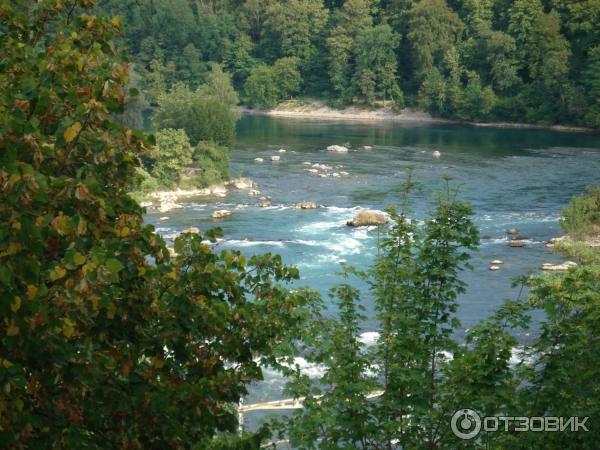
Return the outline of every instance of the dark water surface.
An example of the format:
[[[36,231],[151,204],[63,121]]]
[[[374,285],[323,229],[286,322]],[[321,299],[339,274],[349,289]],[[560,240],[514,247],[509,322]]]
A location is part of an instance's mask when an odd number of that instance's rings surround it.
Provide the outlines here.
[[[405,179],[405,168],[412,167],[422,190],[412,196],[415,220],[425,219],[433,194],[444,187],[443,176],[450,176],[460,188],[461,196],[473,205],[481,235],[487,237],[473,257],[474,270],[463,273],[469,289],[460,299],[459,317],[465,330],[486,316],[506,299],[518,296],[520,290],[511,288],[511,279],[537,269],[544,262],[558,262],[564,259],[545,247],[545,241],[561,234],[559,224],[560,212],[572,195],[581,193],[588,184],[600,183],[600,135],[539,130],[483,128],[464,126],[384,123],[376,124],[324,122],[254,116],[245,116],[239,121],[237,143],[231,155],[233,176],[249,177],[257,182],[259,191],[273,199],[273,208],[257,208],[256,199],[241,191],[222,199],[194,199],[185,208],[164,214],[148,214],[147,219],[167,238],[186,227],[196,226],[204,230],[217,223],[209,217],[215,209],[231,209],[234,215],[218,223],[226,234],[219,247],[238,249],[247,254],[270,252],[281,254],[286,263],[295,265],[301,270],[302,282],[324,293],[341,280],[335,275],[342,261],[363,269],[371,263],[376,251],[377,229],[350,229],[344,224],[360,208],[383,209],[400,201],[399,187]],[[276,376],[254,390],[251,401],[276,398],[281,384]],[[309,172],[303,162],[326,164],[336,172],[349,172],[348,177],[322,178]],[[505,230],[515,226],[529,239],[527,249],[508,248]],[[326,207],[316,210],[295,210],[292,205],[301,201],[314,201]],[[327,145],[351,144],[351,152],[344,154],[326,152]],[[505,263],[499,272],[489,272],[489,262],[501,258]],[[365,291],[362,302],[372,312],[372,297]],[[364,324],[365,332],[373,331],[375,324],[370,321]],[[431,157],[432,150],[439,150],[443,156],[437,160]],[[281,162],[271,163],[271,155],[281,155]],[[171,219],[158,223],[159,215],[167,215]],[[256,157],[265,158],[262,164],[254,163]],[[276,153],[282,147],[287,153]],[[361,146],[373,146],[365,151]]]

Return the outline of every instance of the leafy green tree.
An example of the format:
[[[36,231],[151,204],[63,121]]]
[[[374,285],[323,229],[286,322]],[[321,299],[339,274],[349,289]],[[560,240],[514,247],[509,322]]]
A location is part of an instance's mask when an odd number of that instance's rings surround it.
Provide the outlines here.
[[[448,91],[448,84],[446,80],[437,68],[435,67],[429,70],[425,78],[419,91],[419,105],[433,114],[442,116],[446,115],[449,108]]]
[[[235,88],[239,91],[243,88],[243,84],[250,74],[253,68],[258,63],[252,55],[253,44],[247,35],[243,34],[234,42],[226,41],[226,47],[223,58],[223,66],[226,71],[232,75],[232,81]]]
[[[185,167],[191,165],[193,151],[188,138],[184,130],[180,129],[163,129],[156,133],[156,146],[148,153],[152,161],[152,170],[151,174],[165,184],[170,185],[178,181],[180,175]]]
[[[557,119],[567,114],[567,104],[565,90],[569,84],[568,76],[570,68],[569,59],[571,55],[569,44],[560,31],[560,19],[556,11],[541,15],[534,23],[533,31],[527,43],[527,52],[530,56],[528,61],[529,67],[529,75],[532,80],[530,99],[535,108],[533,114],[539,118],[544,117],[553,117]]]
[[[351,86],[351,82],[354,69],[354,45],[356,37],[362,32],[372,26],[372,19],[370,15],[367,3],[363,0],[350,0],[345,2],[343,6],[333,14],[332,20],[333,24],[330,34],[326,41],[326,45],[328,54],[329,70],[329,77],[332,86],[339,96],[346,99],[352,97]]]
[[[584,73],[584,82],[586,86],[589,98],[589,106],[586,115],[586,122],[595,127],[600,127],[600,45],[590,49],[587,61],[586,69]]]
[[[327,367],[319,380],[311,380],[300,373],[287,388],[294,397],[304,397],[304,408],[296,412],[287,425],[287,433],[294,447],[311,449],[324,448],[372,448],[372,439],[377,435],[372,414],[373,406],[366,396],[376,387],[375,379],[369,373],[373,369],[367,349],[360,341],[360,321],[364,319],[361,310],[358,291],[346,283],[332,289],[331,296],[335,297],[339,313],[339,319],[335,321],[322,319],[313,324],[314,328],[310,343],[315,345],[307,356],[309,362]]]
[[[202,86],[195,92],[190,91],[188,87],[182,84],[177,84],[167,92],[160,94],[157,100],[159,107],[153,117],[153,122],[156,129],[171,128],[185,130],[193,146],[200,141],[209,141],[219,145],[232,146],[235,136],[235,123],[237,119],[237,114],[230,105],[223,102],[233,100],[233,91],[225,87],[224,91],[213,90],[211,86]],[[217,87],[224,87],[220,83]]]
[[[0,307],[2,318],[0,334],[0,446],[4,448],[153,449],[176,448],[218,448],[224,432],[230,448],[258,448],[262,434],[236,437],[237,416],[235,406],[251,381],[261,379],[261,366],[276,364],[281,346],[303,329],[305,294],[301,291],[291,292],[280,284],[299,278],[297,270],[283,265],[280,258],[270,255],[252,257],[248,262],[239,252],[214,253],[204,239],[214,239],[219,232],[182,236],[175,241],[176,257],[171,257],[161,237],[143,221],[144,210],[128,195],[139,168],[139,158],[147,144],[141,133],[116,124],[112,116],[122,113],[128,69],[115,52],[115,40],[121,29],[120,21],[91,15],[86,0],[68,4],[61,1],[32,2],[15,0],[1,3],[0,70]]]
[[[279,0],[268,7],[265,26],[273,43],[273,47],[277,48],[277,52],[271,57],[275,59],[286,56],[297,57],[300,62],[301,71],[304,75],[318,56],[318,41],[327,21],[327,11],[320,0],[291,0],[283,2]]]
[[[202,98],[209,99],[213,99],[231,108],[236,107],[239,102],[238,96],[232,84],[232,76],[224,72],[219,64],[212,63],[210,72],[209,72],[203,85],[199,87],[197,94]]]
[[[363,71],[368,70],[374,74],[373,80],[375,84],[375,88],[376,96],[385,100],[389,98],[397,103],[401,107],[403,103],[402,93],[397,84],[397,64],[395,52],[399,44],[399,36],[387,25],[380,25],[375,27],[365,29],[357,36],[355,50],[356,56],[356,72],[359,77],[363,77]]]
[[[565,275],[535,277],[527,281],[532,292],[528,302],[532,307],[544,311],[546,319],[542,321],[540,337],[526,351],[533,363],[526,367],[522,391],[518,394],[523,400],[523,416],[588,417],[587,425],[590,432],[532,433],[523,438],[524,444],[534,448],[557,448],[592,449],[597,446],[598,421],[600,417],[596,401],[600,394],[596,381],[599,375],[600,362],[599,353],[589,344],[596,341],[600,332],[600,324],[597,313],[600,302],[600,279],[598,275],[598,266],[586,266],[568,271]]]
[[[278,90],[278,96],[281,98],[288,98],[299,92],[301,86],[302,80],[299,70],[299,62],[298,58],[292,57],[285,57],[277,60],[273,66],[273,75],[275,78]]]
[[[540,0],[516,0],[510,8],[509,13],[508,33],[512,35],[515,40],[517,47],[517,56],[518,62],[521,68],[526,68],[528,65],[528,60],[531,55],[527,48],[527,44],[532,35],[535,35],[534,29],[534,25],[544,12],[542,5]]]
[[[248,104],[253,107],[258,107],[269,108],[275,106],[279,99],[279,90],[275,78],[273,68],[266,65],[259,65],[252,70],[244,85],[244,91]]]
[[[412,57],[417,79],[424,79],[430,69],[434,66],[438,67],[449,48],[458,44],[461,38],[464,26],[458,15],[450,8],[445,0],[423,0],[413,4],[409,14],[408,31],[407,37],[409,41],[412,53]]]

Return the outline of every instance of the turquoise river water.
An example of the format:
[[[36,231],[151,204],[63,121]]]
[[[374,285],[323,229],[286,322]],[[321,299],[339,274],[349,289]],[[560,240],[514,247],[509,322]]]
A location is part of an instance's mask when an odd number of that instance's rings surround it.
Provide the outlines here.
[[[186,227],[195,226],[202,230],[219,225],[226,235],[217,247],[236,249],[248,254],[271,252],[281,254],[285,262],[297,266],[301,273],[301,283],[324,293],[341,280],[335,275],[342,261],[363,269],[371,263],[376,252],[377,233],[375,229],[346,227],[345,223],[361,208],[383,209],[399,202],[399,187],[405,179],[405,169],[411,166],[422,189],[411,197],[415,220],[425,218],[433,195],[443,187],[443,176],[451,176],[462,197],[473,205],[482,240],[480,248],[473,256],[474,270],[465,272],[463,277],[468,286],[468,292],[459,298],[462,327],[458,334],[485,317],[505,300],[520,295],[520,288],[510,288],[515,277],[534,271],[544,262],[561,262],[564,258],[544,246],[547,240],[561,234],[559,225],[560,211],[574,194],[581,193],[587,185],[600,183],[600,135],[539,130],[485,128],[440,124],[358,123],[288,119],[246,115],[239,121],[236,145],[231,154],[233,176],[247,177],[257,182],[261,195],[272,197],[273,207],[257,208],[258,199],[238,190],[221,199],[197,198],[185,203],[184,208],[161,214],[149,213],[147,218],[167,240]],[[253,388],[247,402],[280,399],[282,379],[267,371],[266,380]],[[505,231],[516,226],[529,240],[526,248],[508,248]],[[349,176],[322,178],[306,170],[310,168],[305,162],[330,166],[330,172],[347,172]],[[301,201],[313,201],[325,207],[314,210],[296,210],[294,204]],[[217,222],[211,219],[211,212],[227,208],[233,212],[231,217]],[[350,145],[350,153],[341,154],[325,151],[331,144]],[[365,341],[373,339],[374,321],[363,323]],[[489,271],[490,260],[501,259],[505,263],[499,272]],[[372,297],[365,289],[362,300],[368,313],[372,312]],[[305,364],[306,373],[318,374],[319,368]],[[441,159],[432,159],[433,149],[442,152]],[[280,155],[280,162],[270,162],[271,155]],[[265,158],[262,164],[253,162],[256,157]],[[170,219],[161,221],[158,217],[167,215]]]

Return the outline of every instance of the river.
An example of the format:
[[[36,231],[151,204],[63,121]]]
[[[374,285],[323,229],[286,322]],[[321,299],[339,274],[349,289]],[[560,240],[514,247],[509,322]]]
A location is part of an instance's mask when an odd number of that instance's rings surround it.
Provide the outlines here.
[[[245,115],[238,123],[237,142],[231,154],[233,176],[248,177],[257,182],[262,195],[272,197],[273,207],[256,208],[258,200],[244,191],[234,192],[222,199],[195,199],[186,203],[184,208],[164,214],[150,213],[147,218],[167,240],[184,228],[195,226],[202,230],[219,225],[226,235],[219,247],[239,250],[247,254],[271,252],[281,254],[285,262],[297,266],[301,273],[301,284],[319,290],[326,299],[327,290],[338,283],[339,262],[346,262],[359,268],[369,267],[376,252],[377,230],[344,226],[359,208],[383,209],[398,202],[407,167],[412,167],[421,189],[412,195],[412,208],[417,221],[425,218],[434,194],[443,187],[445,176],[452,177],[454,185],[460,188],[460,197],[470,202],[475,210],[474,219],[484,240],[472,260],[474,270],[464,272],[463,278],[468,286],[467,293],[460,297],[458,316],[463,324],[459,334],[487,316],[505,300],[520,295],[520,289],[510,287],[513,278],[537,270],[543,262],[561,262],[564,258],[545,247],[546,240],[560,235],[560,211],[573,195],[581,193],[588,184],[600,183],[600,135],[525,129],[479,128],[470,126],[410,123],[363,123],[301,120]],[[267,381],[254,388],[248,401],[270,400],[280,397],[281,380],[274,374],[267,373]],[[347,172],[348,176],[322,178],[307,171],[306,162],[331,166],[330,172]],[[528,239],[526,248],[508,248],[506,229],[517,227]],[[296,210],[293,205],[302,201],[313,201],[325,207],[314,210]],[[328,145],[349,143],[351,151],[344,154],[325,151]],[[216,222],[210,217],[213,210],[230,209],[232,217]],[[368,313],[372,313],[372,297],[365,289],[362,299]],[[500,271],[489,271],[490,261],[496,259],[505,261]],[[365,333],[373,331],[377,325],[371,319],[363,324]],[[431,158],[434,150],[441,151],[441,159]],[[271,162],[272,155],[280,155],[280,162]],[[254,163],[256,157],[264,158],[264,163]],[[165,214],[170,220],[158,221]],[[309,372],[319,368],[306,367]]]

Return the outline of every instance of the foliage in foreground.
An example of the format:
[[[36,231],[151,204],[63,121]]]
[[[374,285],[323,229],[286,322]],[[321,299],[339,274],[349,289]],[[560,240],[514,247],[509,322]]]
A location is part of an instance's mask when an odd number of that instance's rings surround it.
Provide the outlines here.
[[[534,276],[523,280],[530,288],[529,299],[507,302],[490,317],[467,331],[462,344],[455,336],[461,325],[456,317],[457,297],[465,288],[458,276],[459,271],[468,267],[469,252],[478,242],[476,229],[470,219],[471,209],[450,195],[438,203],[433,213],[421,229],[409,220],[405,211],[390,210],[393,224],[380,243],[380,253],[373,267],[366,274],[346,267],[345,277],[356,275],[368,281],[374,298],[379,326],[376,342],[368,346],[361,338],[360,323],[367,319],[361,311],[359,291],[347,282],[331,290],[337,301],[339,319],[314,321],[301,351],[309,361],[322,365],[324,374],[315,380],[299,373],[287,387],[291,395],[306,397],[304,409],[296,411],[290,419],[277,425],[295,448],[452,449],[494,448],[511,449],[533,448],[594,449],[600,434],[598,401],[600,394],[594,379],[600,376],[600,356],[596,343],[600,334],[600,281],[597,266],[584,266],[559,275]],[[450,429],[451,418],[455,411],[467,408],[475,410],[482,416],[537,417],[588,417],[588,432],[516,432],[514,421],[508,431],[482,432],[473,440],[459,440]],[[533,314],[539,317],[542,310],[545,317],[535,331],[537,338],[529,345],[519,345],[515,332],[529,329]]]
[[[123,109],[129,66],[119,62],[112,42],[121,32],[121,22],[90,15],[87,0],[68,3],[50,0],[38,2],[2,0],[0,7],[0,215],[0,448],[154,449],[174,448],[232,448],[243,444],[239,437],[228,435],[226,445],[215,440],[223,432],[235,432],[237,419],[235,407],[250,381],[262,379],[260,364],[276,363],[279,347],[298,334],[309,297],[300,291],[292,293],[280,285],[298,277],[297,270],[282,265],[281,258],[267,255],[246,259],[237,252],[213,252],[209,243],[218,233],[180,236],[175,243],[176,257],[170,257],[164,242],[151,227],[143,225],[143,210],[127,195],[147,145],[142,134],[112,121]],[[257,447],[260,435],[243,445]]]

